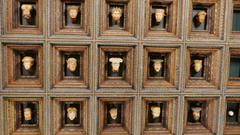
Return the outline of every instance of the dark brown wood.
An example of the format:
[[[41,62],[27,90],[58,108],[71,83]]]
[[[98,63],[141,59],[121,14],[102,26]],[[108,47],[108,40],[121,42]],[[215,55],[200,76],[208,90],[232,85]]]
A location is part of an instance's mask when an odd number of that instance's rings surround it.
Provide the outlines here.
[[[174,115],[174,111],[177,109],[176,106],[176,99],[174,98],[143,98],[142,107],[142,131],[142,135],[159,135],[157,134],[170,135],[175,134],[176,129],[173,123],[174,123],[174,119],[176,119]],[[162,120],[161,123],[157,123],[153,124],[154,123],[148,123],[149,115],[148,113],[150,108],[149,109],[149,105],[150,103],[154,103],[163,104],[161,108],[161,116],[160,114]]]
[[[133,57],[134,48],[132,47],[125,47],[107,46],[100,46],[99,49],[99,87],[102,88],[109,88],[113,87],[122,88],[132,88],[133,86],[133,70],[132,70],[134,66],[133,67],[134,55]],[[119,54],[117,53],[121,53],[124,55],[123,62],[123,67],[125,67],[123,73],[124,74],[120,77],[107,77],[107,70],[105,70],[109,67],[106,67],[107,64],[109,60],[107,54],[106,54],[107,52],[114,53]],[[110,66],[109,64],[108,66]]]
[[[60,45],[53,45],[52,48],[52,53],[55,55],[51,58],[53,58],[53,62],[55,62],[55,65],[52,70],[54,73],[53,80],[53,86],[54,88],[73,87],[88,88],[89,86],[89,76],[89,70],[88,72],[89,61],[88,46],[78,46],[64,45],[66,46]],[[79,58],[77,62],[78,66],[77,66],[79,71],[78,76],[66,76],[64,75],[66,71],[64,71],[66,67],[66,60],[65,55],[77,55]]]
[[[185,98],[184,119],[184,135],[193,135],[200,134],[209,135],[216,134],[216,120],[214,117],[215,112],[216,114],[217,102],[218,98],[214,98],[208,97],[210,98],[196,98],[189,97]],[[202,102],[205,104],[202,108],[201,113],[201,118],[200,116],[201,122],[196,123],[188,122],[188,117],[189,102],[194,102],[192,101],[198,102]]]
[[[6,126],[6,135],[27,135],[25,134],[34,135],[41,135],[43,129],[42,125],[43,117],[43,108],[42,99],[40,98],[7,98],[4,100],[5,104],[5,113],[7,117],[5,117],[5,122],[6,120],[8,124]],[[36,125],[28,124],[20,126],[16,123],[19,123],[18,119],[16,118],[21,117],[19,112],[17,105],[21,104],[22,103],[36,103],[38,107],[37,106],[36,115],[38,116],[36,116],[32,114],[32,117],[36,117],[37,121],[38,121]]]
[[[15,88],[19,87],[26,88],[41,88],[42,86],[42,46],[40,45],[29,45],[11,44],[5,44],[4,48],[4,52],[8,53],[7,54],[7,58],[5,60],[6,63],[5,68],[8,69],[5,75],[6,75],[5,86],[7,88]],[[26,76],[19,75],[20,69],[22,65],[22,59],[20,55],[21,52],[24,53],[28,52],[33,52],[35,56],[35,63],[33,66],[35,69],[34,73],[35,72],[36,72],[34,76]]]
[[[90,22],[89,11],[90,1],[88,0],[54,0],[50,2],[52,3],[51,13],[52,12],[54,13],[52,17],[52,26],[54,29],[52,34],[70,34],[82,36],[90,36],[90,29],[89,20]],[[67,15],[67,9],[66,4],[68,4],[80,6],[80,10],[78,14],[79,14],[80,17],[76,19],[80,19],[80,24],[76,26],[67,26],[67,24],[65,22],[65,18]]]
[[[42,13],[43,15],[42,4],[42,0],[37,0],[35,1],[36,9],[34,9],[36,13],[36,24],[32,26],[24,25],[20,25],[20,18],[21,14],[20,10],[21,6],[19,3],[21,0],[9,0],[8,2],[7,0],[7,19],[6,23],[7,28],[6,30],[6,34],[31,34],[35,35],[38,34],[42,34],[43,30]],[[28,0],[23,0],[22,1],[26,3],[31,3],[34,1]]]
[[[222,9],[221,8],[221,0],[190,0],[189,11],[189,15],[188,22],[189,20],[188,29],[188,34],[189,38],[201,38],[218,39],[220,36],[221,38],[220,26],[219,21],[220,23],[220,14]],[[202,31],[193,31],[192,24],[193,26],[193,14],[192,16],[194,6],[198,6],[207,8],[208,9],[206,18],[207,20],[207,25],[208,25],[206,30]]]
[[[145,16],[145,36],[147,37],[151,37],[168,36],[172,37],[176,36],[177,22],[178,1],[176,0],[146,0],[145,11],[146,9]],[[157,29],[151,28],[151,23],[153,11],[153,6],[157,6],[159,7],[161,6],[166,7],[165,15],[166,19],[166,28],[161,30]]]
[[[186,78],[186,87],[189,88],[208,87],[217,88],[219,84],[219,74],[220,54],[221,50],[216,48],[206,49],[208,48],[188,48],[187,59]],[[200,56],[199,55],[206,57],[205,58],[204,63],[202,63],[203,68],[205,68],[205,75],[202,77],[204,78],[192,78],[190,75],[190,68],[193,68],[191,63],[191,59],[192,55]]]
[[[136,0],[131,0],[127,1],[125,0],[121,0],[115,1],[117,0],[111,1],[105,0],[101,0],[100,3],[101,7],[100,8],[100,13],[99,17],[100,25],[99,32],[100,30],[100,36],[135,36],[135,25],[134,27],[136,11]],[[111,29],[109,27],[109,17],[111,14],[110,10],[110,6],[111,4],[115,6],[123,6],[124,8],[123,12],[124,26],[122,30],[121,28]]]
[[[131,98],[99,98],[98,101],[98,111],[99,119],[98,117],[99,122],[98,129],[98,134],[101,135],[119,134],[124,135],[131,135],[133,130],[132,131],[133,112],[133,108],[132,110],[133,104],[133,102]],[[106,118],[108,114],[106,113],[109,113],[107,109],[106,111],[106,105],[109,104],[120,104],[123,106],[121,111],[122,115],[121,120],[122,121],[121,124],[107,124],[106,119]]]
[[[176,87],[175,77],[176,69],[176,65],[178,54],[177,48],[164,48],[150,47],[146,47],[144,50],[144,63],[148,63],[146,64],[144,64],[144,87],[148,88],[151,87]],[[162,73],[167,75],[162,78],[158,77],[150,77],[149,74],[149,67],[151,59],[148,57],[150,57],[150,53],[156,53],[159,55],[163,54],[167,54],[166,57],[166,61],[165,59],[163,66],[162,64],[162,68],[165,68],[164,73]],[[166,69],[167,68],[169,69]]]
[[[54,129],[53,132],[54,135],[88,135],[88,123],[89,119],[88,117],[89,113],[88,108],[88,98],[62,98],[56,97],[58,98],[53,98],[52,102],[53,112],[51,115],[52,117],[52,128]],[[63,124],[64,118],[66,119],[66,114],[64,115],[62,110],[64,106],[64,103],[74,104],[78,104],[81,106],[79,110],[78,110],[80,122],[79,123],[81,124],[73,124],[69,126]]]

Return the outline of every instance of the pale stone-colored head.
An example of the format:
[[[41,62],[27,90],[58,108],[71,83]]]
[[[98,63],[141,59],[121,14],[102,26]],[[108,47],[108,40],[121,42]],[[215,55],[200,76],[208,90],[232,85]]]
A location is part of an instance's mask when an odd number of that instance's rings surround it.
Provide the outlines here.
[[[229,110],[228,113],[229,116],[231,117],[235,115],[234,112],[235,111]]]
[[[67,64],[67,68],[72,72],[74,72],[76,70],[77,66],[77,59],[72,57],[70,58],[69,58],[66,60]]]
[[[30,19],[31,17],[31,11],[33,10],[33,6],[30,4],[22,4],[21,7],[22,12],[22,16],[26,19]]]
[[[79,6],[68,6],[67,10],[69,15],[72,19],[76,19],[78,14],[80,10]]]
[[[115,8],[112,8],[111,16],[112,16],[113,21],[119,21],[122,15],[122,9],[118,7],[113,7]]]
[[[162,59],[156,59],[152,60],[153,62],[153,66],[155,71],[158,72],[161,70],[163,61]]]
[[[123,59],[121,58],[110,58],[109,60],[111,63],[113,73],[114,72],[118,72],[119,71],[120,63],[124,62],[123,61]]]
[[[193,107],[192,109],[193,113],[194,114],[192,114],[195,121],[198,121],[200,118],[200,113],[202,109],[201,107]]]
[[[197,72],[199,72],[202,68],[203,67],[202,64],[203,61],[201,60],[194,60],[194,70]]]
[[[155,16],[156,22],[159,22],[157,23],[161,22],[165,15],[165,10],[163,9],[155,9]]]
[[[205,11],[201,11],[197,13],[197,17],[196,18],[198,22],[199,24],[200,22],[200,24],[205,22],[206,17],[207,13]]]
[[[73,107],[69,107],[68,109],[67,107],[67,116],[70,120],[74,120],[77,116],[77,108]]]
[[[152,106],[151,109],[152,114],[153,118],[157,118],[160,117],[161,112],[161,108],[158,106]]]
[[[32,120],[32,112],[31,108],[27,108],[29,107],[25,108],[24,109],[24,120],[25,120],[27,121]]]
[[[109,111],[110,115],[113,120],[116,120],[117,119],[118,111],[117,113],[118,109],[116,108],[111,108]]]
[[[30,70],[31,68],[34,64],[34,58],[33,58],[29,56],[25,56],[22,60],[24,68],[27,70]]]

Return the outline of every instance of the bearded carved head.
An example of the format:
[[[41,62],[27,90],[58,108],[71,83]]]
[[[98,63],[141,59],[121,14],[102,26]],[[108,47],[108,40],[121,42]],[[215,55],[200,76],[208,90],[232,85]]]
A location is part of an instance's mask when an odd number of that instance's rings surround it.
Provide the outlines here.
[[[31,17],[31,11],[33,10],[33,6],[30,4],[22,4],[21,7],[22,12],[22,16],[26,19],[30,19]]]
[[[121,58],[110,58],[109,60],[111,63],[112,68],[112,72],[118,72],[119,71],[120,63],[124,62],[123,61],[123,59]]]
[[[33,58],[29,56],[25,56],[22,60],[24,68],[27,70],[30,70],[31,68],[34,64],[34,58]]]
[[[116,108],[111,108],[109,111],[110,115],[113,120],[116,120],[117,119],[118,111],[117,113],[118,109]]]
[[[193,107],[192,109],[193,113],[194,114],[192,114],[195,121],[198,121],[200,118],[200,113],[202,109],[201,107]]]
[[[80,7],[78,6],[68,6],[67,11],[68,11],[68,15],[71,17],[72,21],[72,22],[76,22],[77,17],[79,12],[80,12]]]
[[[32,120],[32,112],[31,108],[27,107],[28,108],[24,108],[24,120],[25,120],[27,121]]]
[[[156,22],[159,22],[157,23],[161,22],[165,15],[165,10],[163,9],[155,9],[155,16]]]
[[[203,67],[202,62],[204,61],[200,60],[194,60],[194,70],[197,72],[199,72],[202,68]]]
[[[197,22],[200,24],[204,23],[206,18],[207,13],[205,11],[201,11],[197,13],[196,18]]]
[[[115,8],[112,8],[111,16],[112,16],[113,21],[119,21],[122,15],[122,9],[118,7],[113,7]]]
[[[155,71],[158,72],[161,70],[163,61],[162,59],[156,59],[152,60],[153,62],[153,66]]]
[[[161,108],[158,106],[152,106],[151,109],[151,111],[153,118],[157,118],[160,117],[161,112]]]
[[[70,58],[69,58],[66,60],[67,64],[67,68],[72,72],[74,72],[76,70],[77,66],[77,59],[72,57]]]
[[[69,107],[68,109],[67,107],[67,116],[70,120],[74,120],[77,116],[77,108],[73,107]]]

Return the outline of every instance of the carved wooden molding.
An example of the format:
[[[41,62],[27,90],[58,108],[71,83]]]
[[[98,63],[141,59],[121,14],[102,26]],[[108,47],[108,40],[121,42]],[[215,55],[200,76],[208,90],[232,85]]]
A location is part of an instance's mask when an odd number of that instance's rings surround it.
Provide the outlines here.
[[[8,0],[7,3],[7,14],[6,27],[7,25],[6,33],[9,34],[42,34],[43,28],[42,23],[43,25],[42,18],[42,0]],[[32,11],[30,12],[31,16],[31,18],[27,19],[20,13],[22,13],[21,8],[24,3],[27,4],[32,5]]]
[[[124,47],[100,46],[99,49],[99,87],[109,87],[107,88],[114,87],[118,87],[122,88],[123,87],[128,88],[132,88],[133,86],[133,67],[134,67],[133,63],[134,57],[133,59],[134,48],[132,47]],[[122,75],[120,76],[114,77],[108,76],[108,73],[110,69],[108,69],[110,65],[109,60],[109,58],[114,56],[114,55],[123,57],[122,70]],[[107,53],[111,53],[113,55],[109,56],[111,55]]]
[[[186,87],[188,88],[207,87],[217,88],[219,84],[220,57],[220,51],[222,50],[215,48],[216,49],[212,48],[188,48],[187,55],[187,59],[186,78]],[[202,76],[196,77],[192,77],[190,73],[191,68],[193,68],[193,61],[194,57],[198,57],[202,58],[204,62],[203,64],[203,68],[204,72]]]
[[[16,134],[19,135],[27,135],[25,134],[34,135],[41,135],[43,127],[42,126],[43,112],[43,108],[42,99],[40,98],[8,98],[4,100],[5,104],[5,115],[6,115],[5,119],[7,124],[5,130],[5,134],[8,135]],[[26,103],[30,104],[34,104],[36,105],[35,109],[37,110],[31,110],[33,111],[31,115],[32,115],[32,119],[36,119],[38,121],[34,124],[30,123],[28,123],[29,121],[25,123],[22,123],[22,122],[24,118],[22,118],[23,114],[23,110],[20,109],[24,107],[20,104],[26,104]]]
[[[88,99],[86,98],[62,98],[56,97],[58,98],[53,98],[52,101],[53,113],[51,114],[52,118],[52,122],[53,128],[52,130],[55,135],[88,135],[88,117],[89,113],[88,108]],[[69,104],[70,106],[74,104],[76,106],[77,104],[79,108],[77,108],[77,114],[76,119],[79,119],[79,122],[76,124],[70,124],[66,123],[67,116],[67,112],[65,104]],[[72,121],[75,122],[77,121]]]
[[[176,72],[176,67],[177,57],[178,55],[177,48],[162,48],[150,47],[146,47],[144,50],[144,76],[144,87],[176,87],[176,80],[175,82],[176,76],[175,78]],[[154,59],[149,58],[151,57],[151,53],[153,53],[160,56],[161,55],[165,55],[163,59],[162,57],[163,61],[162,66],[163,76],[159,77],[153,77],[149,75],[150,73],[150,66],[151,60],[155,59],[153,58]]]
[[[145,19],[145,36],[150,37],[158,37],[163,35],[166,36],[176,36],[177,26],[177,21],[178,1],[176,0],[146,0],[146,4],[145,8],[146,12]],[[164,21],[159,23],[165,23],[163,24],[165,28],[152,27],[152,25],[154,10],[158,8],[166,10],[165,11],[163,20],[161,21]]]
[[[200,98],[196,97],[196,98],[191,97],[187,97],[186,99],[185,97],[184,120],[184,134],[188,135],[197,134],[216,134],[217,127],[216,118],[218,118],[214,116],[216,113],[217,109],[216,109],[218,105],[216,104],[218,103],[217,98]],[[201,104],[201,106],[197,106],[201,108],[200,117],[200,118],[198,121],[194,122],[190,120],[190,117],[194,117],[193,111],[193,107],[197,107],[195,106],[192,104],[199,103]]]
[[[8,56],[4,60],[6,64],[4,67],[8,69],[6,73],[5,82],[6,87],[11,87],[34,88],[38,88],[42,87],[42,46],[40,45],[24,45],[10,44],[6,44],[4,47],[4,52],[6,52]],[[30,72],[24,70],[23,64],[22,60],[23,56],[30,56],[34,57],[35,61],[33,66],[33,70],[28,71]],[[26,74],[24,73],[27,72]]]
[[[175,113],[176,109],[176,103],[175,98],[143,98],[142,107],[142,133],[143,135],[156,134],[174,134],[176,129],[174,125]],[[152,106],[157,106],[155,105],[159,105],[161,108],[159,119],[159,121],[156,121],[156,118],[152,120],[152,122],[149,121],[150,117],[152,117],[150,109],[151,109]]]
[[[52,3],[53,8],[51,8],[52,10],[52,21],[52,27],[54,28],[53,30],[53,34],[77,34],[83,36],[89,36],[90,34],[90,30],[89,19],[90,21],[89,12],[90,14],[89,9],[90,4],[89,0],[81,0],[83,1],[75,0],[53,0]],[[69,15],[69,10],[70,6],[77,6],[79,7],[78,14],[76,18],[75,22],[73,22],[72,23],[71,18]]]
[[[88,65],[89,57],[88,46],[73,46],[53,45],[52,47],[53,57],[52,55],[53,61],[55,66],[52,67],[53,75],[53,87],[57,87],[55,88],[62,87],[75,87],[88,88],[89,82],[89,63]],[[77,63],[76,61],[77,67],[76,72],[72,72],[68,70],[67,67],[67,57],[71,57],[77,59]],[[73,75],[66,75],[66,72],[71,72],[70,74],[73,73]]]
[[[100,36],[134,36],[135,32],[134,25],[135,19],[134,19],[136,3],[135,0],[100,0],[100,13],[99,17],[100,23]],[[110,23],[111,9],[114,7],[121,7],[123,11],[122,16],[123,26],[119,28],[110,27]]]
[[[133,103],[132,98],[99,98],[98,101],[98,111],[99,117],[98,134],[101,135],[116,134],[127,135],[131,135],[133,131],[132,127],[133,115]],[[117,117],[120,117],[120,122],[118,123],[111,123],[111,124],[107,122],[108,120],[109,114],[109,108],[106,106],[110,104],[116,104],[121,105],[120,111],[118,112]]]
[[[222,10],[221,0],[190,0],[189,15],[188,22],[189,20],[189,32],[188,34],[189,38],[204,38],[217,39],[222,36],[222,32],[221,31],[222,27],[221,22],[222,24],[221,17],[221,13],[223,9]],[[200,11],[206,10],[207,15],[206,16],[206,22],[205,22],[207,26],[204,27],[207,27],[203,30],[198,30],[193,29],[194,23],[194,18],[193,14],[194,8],[195,8]]]

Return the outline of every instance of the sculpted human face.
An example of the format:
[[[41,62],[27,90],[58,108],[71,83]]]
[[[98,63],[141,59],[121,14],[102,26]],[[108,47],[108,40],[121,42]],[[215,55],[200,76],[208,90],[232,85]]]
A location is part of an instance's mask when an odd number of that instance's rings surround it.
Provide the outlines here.
[[[161,108],[158,106],[152,106],[151,109],[153,118],[158,118],[160,116],[161,112]]]
[[[229,112],[228,110],[228,114],[230,117],[234,116],[234,111],[230,110]]]
[[[119,71],[120,63],[124,62],[123,61],[123,59],[121,58],[110,58],[109,60],[111,63],[113,73],[114,72],[118,72]]]
[[[161,70],[162,66],[162,64],[163,60],[159,59],[156,59],[151,61],[155,62],[153,64],[153,66],[155,71],[158,72]]]
[[[194,60],[194,69],[197,73],[198,72],[202,69],[202,60]]]
[[[70,120],[74,120],[77,116],[77,109],[74,107],[69,107],[67,110],[67,116]]]
[[[34,7],[30,4],[22,4],[21,7],[22,12],[22,16],[26,19],[30,19],[31,17],[31,11],[33,8]]]
[[[207,13],[205,11],[201,11],[199,12],[198,12],[197,16],[197,20],[200,24],[205,22],[206,17]]]
[[[199,107],[194,107],[193,109],[192,107],[193,114],[192,114],[195,121],[198,121],[200,118],[200,113],[202,109]]]
[[[117,118],[118,113],[117,112],[117,108],[111,108],[109,111],[110,115],[113,120],[116,120]]]
[[[24,119],[27,121],[32,120],[32,112],[31,108],[24,108]]]
[[[79,11],[79,6],[68,6],[68,12],[69,16],[73,19],[76,19]]]
[[[30,70],[31,68],[34,64],[34,58],[33,58],[29,56],[25,56],[22,60],[24,68],[27,70]]]
[[[121,16],[122,16],[122,9],[118,7],[114,7],[112,10],[111,16],[112,14],[112,19],[115,21],[119,21]]]
[[[165,15],[165,10],[163,9],[155,9],[155,16],[156,22],[161,22],[163,18]]]
[[[67,68],[72,72],[74,72],[76,70],[77,66],[77,60],[78,59],[74,58],[70,57],[72,58],[68,58],[66,62],[67,62]]]

